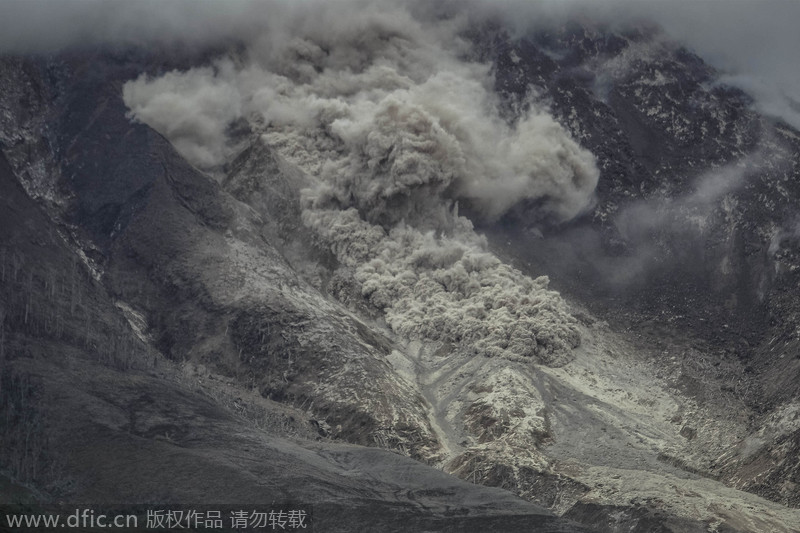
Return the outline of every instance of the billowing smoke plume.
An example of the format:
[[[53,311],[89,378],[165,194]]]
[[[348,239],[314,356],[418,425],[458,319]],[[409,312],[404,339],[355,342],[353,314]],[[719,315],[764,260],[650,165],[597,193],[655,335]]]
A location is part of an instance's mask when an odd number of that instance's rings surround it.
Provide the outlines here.
[[[235,87],[215,76],[214,70],[210,67],[194,69],[183,73],[172,72],[148,83],[137,82],[125,84],[124,99],[136,118],[152,126],[168,138],[184,157],[200,168],[211,168],[223,162],[234,153],[228,146],[226,131],[229,124],[242,116],[242,104],[240,96]]]
[[[490,356],[501,356],[513,359],[532,357],[543,364],[558,365],[568,361],[569,352],[580,343],[575,321],[558,293],[547,289],[549,281],[546,277],[532,279],[503,263],[485,249],[485,242],[473,232],[471,224],[465,218],[455,218],[451,236],[436,237],[433,231],[423,232],[402,224],[387,231],[363,220],[353,208],[346,210],[305,210],[304,219],[331,247],[339,260],[352,271],[364,297],[373,305],[386,313],[386,320],[394,331],[406,337],[442,341],[465,350]]]
[[[124,98],[133,118],[145,122],[167,136],[184,156],[200,168],[216,169],[233,155],[226,132],[233,121],[243,118],[269,144],[316,179],[317,185],[303,193],[304,221],[333,253],[369,303],[383,311],[392,330],[406,338],[429,339],[490,356],[531,357],[545,364],[559,364],[579,341],[575,323],[558,294],[547,289],[547,278],[531,279],[493,257],[467,220],[457,215],[457,201],[465,202],[489,221],[497,218],[521,201],[535,201],[549,216],[563,221],[574,217],[590,204],[599,173],[593,160],[545,110],[535,107],[511,123],[501,117],[487,66],[469,60],[469,44],[460,38],[461,20],[450,18],[416,18],[409,9],[385,4],[350,2],[321,4],[300,16],[290,10],[268,23],[267,30],[242,53],[215,60],[212,66],[132,81],[124,87]]]
[[[457,35],[454,21],[421,22],[400,8],[390,9],[373,3],[349,6],[343,18],[340,3],[294,20],[296,27],[281,26],[252,44],[246,57],[218,60],[212,68],[200,68],[151,80],[141,78],[125,86],[124,97],[134,116],[164,133],[191,162],[206,169],[224,162],[227,156],[225,129],[234,119],[243,117],[261,126],[269,142],[312,174],[323,178],[317,205],[324,202],[355,208],[370,221],[393,224],[416,210],[427,212],[426,201],[443,196],[467,199],[489,219],[497,218],[519,201],[543,199],[543,208],[562,220],[572,218],[588,205],[599,176],[592,155],[580,148],[548,114],[535,108],[511,126],[499,116],[486,66],[460,59],[469,50]]]

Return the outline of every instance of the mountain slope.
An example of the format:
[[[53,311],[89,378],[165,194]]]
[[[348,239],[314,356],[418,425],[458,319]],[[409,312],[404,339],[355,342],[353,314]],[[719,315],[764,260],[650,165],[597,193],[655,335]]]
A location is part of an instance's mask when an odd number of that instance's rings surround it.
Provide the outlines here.
[[[144,315],[123,301],[91,274],[97,272],[46,215],[25,193],[4,156],[0,161],[0,182],[3,192],[3,322],[2,355],[3,469],[10,477],[36,489],[32,501],[46,502],[53,498],[103,503],[224,503],[298,501],[314,506],[314,525],[332,531],[378,527],[403,531],[410,524],[421,529],[483,530],[487,527],[511,530],[535,525],[549,531],[580,531],[579,527],[502,491],[473,486],[387,451],[321,442],[306,412],[285,407],[244,389],[237,380],[173,362],[174,353],[159,347]],[[161,187],[175,223],[184,207],[174,199],[180,192],[174,182],[155,175],[148,192],[155,196]],[[143,281],[137,294],[157,300],[161,295]],[[3,503],[20,502],[20,490],[3,489]],[[170,152],[169,146],[154,133],[138,127],[156,145]],[[138,207],[154,198],[138,196]],[[188,304],[184,307],[195,316],[201,313]],[[127,187],[118,198],[129,200]],[[203,188],[190,187],[199,196]]]
[[[2,71],[4,408],[18,409],[22,398],[38,398],[29,411],[43,442],[32,459],[12,429],[3,444],[15,460],[3,465],[10,476],[50,495],[75,500],[241,502],[249,499],[301,499],[314,504],[315,518],[330,528],[337,518],[343,530],[418,524],[418,530],[792,531],[798,523],[796,465],[796,132],[748,110],[744,94],[712,85],[715,73],[688,52],[663,41],[653,29],[619,33],[580,25],[516,41],[493,31],[478,32],[476,56],[491,63],[502,112],[511,123],[540,124],[559,142],[576,174],[575,188],[516,189],[505,183],[496,192],[455,176],[448,184],[435,177],[450,172],[451,161],[435,142],[470,142],[453,123],[417,120],[432,112],[423,98],[401,84],[392,98],[405,94],[418,107],[406,116],[402,106],[367,108],[390,125],[371,136],[355,129],[311,130],[303,135],[246,117],[226,125],[223,162],[200,171],[182,150],[185,132],[132,122],[126,82],[157,89],[159,80],[206,72],[208,62],[247,64],[239,48],[190,55],[162,51],[81,51],[50,58],[5,58]],[[594,204],[565,221],[592,175],[572,137],[598,157],[599,180]],[[520,133],[483,114],[515,158]],[[328,56],[298,57],[315,68],[286,76],[323,76]],[[501,188],[530,195],[493,217],[495,207],[506,203]],[[520,109],[547,101],[558,122]],[[470,63],[451,67],[468,81],[484,70]],[[415,134],[391,144],[393,131]],[[547,274],[567,300],[547,288]]]

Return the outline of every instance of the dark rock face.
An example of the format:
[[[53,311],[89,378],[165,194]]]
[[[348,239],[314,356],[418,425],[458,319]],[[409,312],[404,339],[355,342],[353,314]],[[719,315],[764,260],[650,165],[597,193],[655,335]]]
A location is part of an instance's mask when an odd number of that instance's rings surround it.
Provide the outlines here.
[[[305,177],[262,144],[252,142],[216,179],[193,168],[155,130],[129,121],[121,96],[122,83],[144,72],[156,74],[202,62],[206,56],[120,51],[72,53],[53,58],[3,58],[0,112],[0,231],[3,410],[32,405],[29,417],[4,428],[5,473],[51,497],[101,501],[231,502],[293,498],[312,502],[325,530],[558,531],[705,531],[712,520],[681,517],[652,497],[619,506],[591,500],[605,490],[580,479],[565,462],[537,469],[515,463],[496,449],[447,467],[465,479],[497,488],[467,484],[424,464],[444,463],[448,448],[428,396],[389,360],[402,343],[386,334],[358,302],[336,302],[335,258],[317,247],[300,219],[299,196]],[[493,31],[477,38],[495,70],[496,87],[512,121],[530,98],[548,102],[554,114],[597,159],[602,173],[594,206],[575,221],[560,225],[536,214],[536,205],[521,205],[498,223],[482,227],[499,255],[533,274],[548,274],[558,289],[641,345],[680,347],[679,369],[656,366],[673,389],[703,405],[723,404],[731,398],[748,406],[752,432],[716,463],[700,465],[666,453],[658,455],[670,475],[713,478],[788,506],[798,506],[796,401],[800,392],[798,345],[800,242],[796,211],[800,194],[800,133],[755,114],[741,91],[715,85],[716,73],[690,52],[666,42],[653,27],[619,32],[575,25],[513,41]],[[550,374],[538,377],[543,392],[542,427],[530,430],[538,452],[571,448],[548,423],[555,412],[593,424],[602,419],[585,414],[603,403],[574,393]],[[511,431],[522,408],[493,411],[488,404],[475,417],[488,445]],[[624,449],[625,432],[587,426],[596,443],[576,448]],[[755,531],[775,524],[749,521],[723,508],[719,531]],[[671,419],[675,434],[689,442],[704,442],[703,420]],[[37,426],[36,454],[19,453],[22,423]],[[570,395],[583,398],[585,412],[565,405]],[[598,321],[587,314],[581,321],[589,328]],[[530,500],[560,511],[562,519]]]
[[[581,220],[559,227],[535,220],[523,209],[509,217],[503,230],[514,234],[512,255],[549,273],[556,286],[655,343],[686,334],[715,355],[711,375],[735,359],[738,378],[730,386],[758,412],[766,412],[798,395],[797,303],[800,299],[797,222],[800,193],[800,137],[789,125],[759,116],[749,108],[750,98],[739,90],[715,84],[717,74],[690,52],[664,40],[658,32],[609,33],[578,25],[516,41],[500,38],[493,48],[497,89],[511,108],[532,93],[549,103],[554,113],[597,157],[602,173],[595,206]],[[741,466],[726,465],[717,475],[738,480],[737,485],[786,503],[793,501],[792,488],[796,486],[785,466],[796,437],[787,434],[765,442],[759,456],[772,455],[772,460],[747,459]],[[544,239],[518,229],[530,220],[542,229]]]
[[[800,191],[800,140],[791,126],[759,116],[749,108],[750,98],[739,90],[716,84],[717,73],[691,53],[666,40],[658,31],[611,32],[575,25],[558,32],[539,33],[514,42],[497,35],[492,49],[497,89],[511,108],[531,97],[546,102],[577,139],[595,154],[602,172],[595,206],[579,220],[562,227],[539,221],[523,208],[509,217],[502,231],[516,232],[515,247],[527,248],[526,259],[540,265],[565,290],[594,305],[598,303],[631,324],[656,319],[672,321],[714,347],[736,353],[744,360],[757,362],[757,347],[775,336],[793,336],[798,277],[796,224]],[[526,224],[537,226],[544,234],[543,240],[518,229]]]

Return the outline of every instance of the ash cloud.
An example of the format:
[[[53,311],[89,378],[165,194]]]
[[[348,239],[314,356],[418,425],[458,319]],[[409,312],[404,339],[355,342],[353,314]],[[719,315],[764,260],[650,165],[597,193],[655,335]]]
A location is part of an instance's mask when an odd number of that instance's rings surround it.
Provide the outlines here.
[[[200,168],[210,168],[221,163],[232,155],[226,132],[227,126],[242,115],[242,105],[240,96],[235,87],[217,78],[212,67],[194,69],[184,73],[169,73],[146,84],[137,82],[126,84],[123,90],[123,98],[130,108],[130,113],[139,120],[152,125],[170,140],[181,154]]]
[[[599,174],[592,155],[581,148],[545,110],[533,108],[512,125],[501,118],[487,66],[462,59],[470,47],[459,38],[460,19],[419,20],[406,8],[373,3],[320,4],[315,12],[291,13],[253,41],[243,56],[220,59],[212,67],[173,73],[151,80],[144,77],[126,84],[123,95],[132,117],[147,123],[171,139],[185,157],[205,170],[223,164],[229,155],[225,130],[234,119],[245,118],[255,125],[283,154],[322,181],[314,199],[314,206],[354,207],[369,221],[388,225],[430,210],[427,204],[440,202],[443,197],[469,201],[488,220],[496,219],[522,200],[541,200],[542,209],[561,221],[573,218],[590,204]]]
[[[489,356],[521,358],[551,365],[564,363],[579,340],[576,323],[558,294],[547,289],[548,278],[531,279],[493,257],[468,220],[458,215],[455,201],[466,201],[487,220],[495,220],[521,201],[536,201],[541,210],[557,220],[570,220],[591,204],[599,174],[593,155],[579,146],[545,109],[534,106],[512,123],[502,117],[488,66],[470,60],[470,44],[459,37],[466,21],[461,17],[423,17],[410,5],[356,2],[317,4],[315,10],[287,11],[247,44],[246,51],[233,52],[208,66],[151,78],[144,76],[125,84],[123,96],[132,117],[163,133],[189,161],[213,172],[230,158],[227,125],[243,118],[260,138],[315,179],[317,184],[303,192],[303,221],[340,260],[340,274],[353,280],[361,297],[385,314],[388,325],[403,338],[436,341]]]
[[[576,322],[559,293],[548,289],[548,277],[531,278],[503,263],[488,251],[485,240],[475,234],[468,220],[455,217],[449,235],[440,236],[401,224],[388,231],[362,220],[355,209],[341,210],[323,210],[307,209],[303,215],[304,221],[334,253],[360,287],[360,295],[376,308],[384,312],[386,321],[393,331],[405,338],[438,341],[458,350],[493,357],[532,361],[551,366],[560,366],[571,360],[571,352],[581,341]]]

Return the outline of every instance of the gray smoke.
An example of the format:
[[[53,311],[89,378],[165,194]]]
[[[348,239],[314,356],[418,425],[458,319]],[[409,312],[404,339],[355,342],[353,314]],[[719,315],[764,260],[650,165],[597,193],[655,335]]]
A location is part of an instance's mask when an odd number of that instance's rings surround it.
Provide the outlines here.
[[[615,222],[623,238],[631,242],[640,243],[645,241],[656,231],[673,234],[699,237],[711,224],[709,219],[713,216],[726,196],[744,186],[747,179],[764,170],[765,159],[759,152],[735,162],[710,170],[695,178],[692,192],[683,196],[653,200],[645,200],[631,204],[616,215]]]
[[[486,242],[473,232],[471,224],[464,218],[454,218],[450,236],[436,236],[433,231],[425,232],[402,224],[388,231],[363,220],[353,208],[344,211],[307,209],[304,213],[304,220],[334,252],[359,284],[362,296],[375,307],[383,311],[392,330],[407,339],[425,339],[447,343],[457,349],[489,356],[500,356],[512,359],[532,359],[543,364],[556,366],[569,362],[571,349],[581,344],[577,324],[558,292],[548,290],[548,277],[533,279],[503,263],[486,249]]]
[[[233,156],[226,130],[233,120],[243,119],[270,145],[316,180],[316,185],[303,193],[303,220],[335,255],[366,301],[384,312],[389,326],[404,338],[437,341],[490,356],[531,359],[547,364],[562,364],[579,341],[575,322],[558,294],[547,289],[547,278],[532,279],[497,260],[452,203],[465,199],[487,220],[497,219],[519,202],[537,200],[541,210],[558,220],[569,220],[591,204],[599,173],[592,154],[581,148],[544,108],[534,106],[512,124],[501,117],[488,66],[468,60],[469,44],[461,39],[463,18],[421,18],[404,5],[355,2],[322,4],[315,11],[287,12],[267,25],[265,32],[249,42],[246,51],[218,59],[212,65],[150,79],[144,76],[125,85],[123,95],[132,117],[162,132],[191,163],[214,171]]]
[[[219,78],[210,66],[182,73],[172,72],[148,83],[135,82],[126,84],[123,91],[124,100],[131,110],[132,116],[151,125],[170,140],[178,151],[189,161],[201,168],[212,168],[227,160],[234,152],[228,147],[227,128],[232,122],[242,116],[242,101],[236,87]],[[218,68],[230,68],[229,64],[217,64]]]
[[[172,140],[184,156],[200,168],[209,169],[224,163],[230,155],[225,134],[228,124],[241,117],[256,125],[284,155],[324,181],[314,205],[334,203],[341,207],[356,207],[369,221],[391,224],[408,217],[413,210],[429,211],[423,204],[442,195],[470,200],[487,219],[496,219],[521,200],[545,199],[543,208],[563,220],[572,218],[590,203],[599,174],[591,154],[581,149],[544,109],[533,109],[512,126],[500,117],[487,66],[460,59],[467,46],[458,36],[458,20],[431,22],[415,19],[406,9],[374,3],[339,3],[302,16],[288,16],[252,42],[245,57],[219,59],[212,68],[200,68],[151,80],[143,77],[125,86],[124,97],[134,117],[149,124]]]

